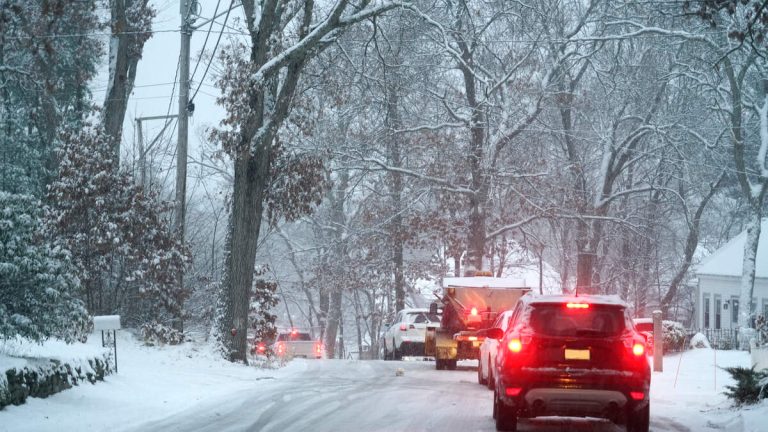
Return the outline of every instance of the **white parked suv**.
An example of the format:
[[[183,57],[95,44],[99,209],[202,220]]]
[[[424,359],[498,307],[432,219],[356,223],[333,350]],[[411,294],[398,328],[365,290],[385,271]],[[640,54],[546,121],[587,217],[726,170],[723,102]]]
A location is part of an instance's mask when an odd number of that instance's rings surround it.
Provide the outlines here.
[[[494,376],[494,369],[496,362],[496,356],[499,344],[499,340],[491,338],[485,338],[483,342],[480,346],[478,358],[478,383],[484,385],[493,390],[495,385]],[[513,310],[507,310],[498,315],[492,326],[494,328],[499,328],[505,333],[511,320]]]
[[[394,320],[384,334],[382,344],[382,352],[384,360],[400,360],[404,356],[424,356],[424,347],[426,331],[427,327],[439,327],[440,323],[440,317],[435,314],[430,314],[429,309],[416,309],[412,308],[402,310],[397,313]]]

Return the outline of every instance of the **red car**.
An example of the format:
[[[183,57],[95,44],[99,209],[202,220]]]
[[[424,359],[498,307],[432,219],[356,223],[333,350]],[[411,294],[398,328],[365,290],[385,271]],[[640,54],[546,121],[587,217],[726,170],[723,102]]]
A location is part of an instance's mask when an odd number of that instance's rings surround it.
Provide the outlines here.
[[[499,339],[501,344],[496,357],[493,411],[497,430],[516,431],[517,419],[542,416],[597,417],[607,418],[618,424],[626,424],[627,432],[647,432],[649,428],[649,410],[650,370],[646,355],[645,338],[635,328],[628,314],[627,305],[616,296],[538,296],[529,294],[523,296],[515,309],[506,333],[499,328],[488,330],[487,336]]]

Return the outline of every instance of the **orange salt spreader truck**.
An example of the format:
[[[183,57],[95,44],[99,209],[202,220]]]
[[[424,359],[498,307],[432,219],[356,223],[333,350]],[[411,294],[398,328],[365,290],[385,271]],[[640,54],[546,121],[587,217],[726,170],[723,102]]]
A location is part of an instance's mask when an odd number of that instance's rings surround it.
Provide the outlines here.
[[[457,360],[478,359],[479,348],[485,337],[476,331],[490,327],[499,313],[515,307],[520,297],[531,290],[522,279],[502,278],[493,277],[490,272],[478,272],[473,276],[444,278],[442,282],[442,297],[436,291],[439,301],[430,304],[430,313],[441,313],[440,327],[428,328],[425,337],[425,355],[434,357],[436,361],[436,369],[456,370]]]

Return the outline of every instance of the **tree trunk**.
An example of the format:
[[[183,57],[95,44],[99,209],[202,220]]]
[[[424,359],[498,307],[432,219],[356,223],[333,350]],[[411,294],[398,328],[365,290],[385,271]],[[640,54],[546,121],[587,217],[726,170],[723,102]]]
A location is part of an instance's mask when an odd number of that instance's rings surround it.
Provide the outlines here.
[[[226,268],[227,270],[223,284],[226,304],[226,312],[222,324],[221,333],[225,338],[225,346],[229,349],[228,356],[229,360],[246,362],[246,336],[248,321],[248,313],[257,247],[257,241],[260,230],[263,197],[267,178],[267,156],[261,154],[237,159],[235,164],[234,191],[231,218],[231,248],[227,258]]]
[[[334,289],[330,296],[330,304],[328,322],[326,328],[325,340],[327,357],[330,358],[335,358],[336,354],[336,340],[339,333],[339,327],[341,319],[341,313],[342,293],[341,289]]]
[[[761,215],[759,211],[753,211],[747,226],[743,260],[742,265],[742,273],[739,303],[740,307],[738,321],[739,327],[744,328],[752,327],[753,324],[751,318],[754,293],[754,285],[756,269],[756,258],[761,230]]]
[[[134,85],[138,62],[141,58],[144,43],[148,37],[144,35],[135,33],[138,29],[130,23],[125,11],[132,9],[146,9],[148,0],[110,0],[112,35],[110,39],[109,50],[109,68],[108,87],[105,98],[102,122],[106,135],[112,138],[113,148],[113,156],[118,162],[120,157],[120,147],[122,136],[122,128],[126,113],[128,100]]]
[[[392,259],[394,275],[395,310],[400,312],[405,306],[405,293],[404,262],[403,258],[404,248],[402,195],[403,191],[403,174],[395,171],[389,171],[390,189],[393,217],[389,227],[392,251]],[[402,167],[401,141],[399,136],[395,135],[394,131],[402,128],[402,120],[398,112],[399,96],[394,85],[387,89],[387,116],[386,121],[390,133],[388,139],[388,151],[391,166]]]

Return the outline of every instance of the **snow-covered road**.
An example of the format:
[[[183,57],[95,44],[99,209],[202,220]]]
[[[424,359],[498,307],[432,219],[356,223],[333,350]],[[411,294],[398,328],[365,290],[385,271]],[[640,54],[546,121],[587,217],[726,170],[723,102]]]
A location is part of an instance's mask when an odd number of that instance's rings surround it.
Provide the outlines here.
[[[301,361],[303,370],[282,379],[266,379],[254,384],[253,389],[233,394],[231,404],[214,403],[199,405],[162,420],[143,423],[126,430],[145,431],[256,431],[271,432],[296,431],[495,431],[491,414],[492,392],[476,383],[476,373],[471,361],[456,371],[436,371],[433,362],[413,361],[394,362],[374,361]],[[601,420],[561,419],[547,419],[521,423],[520,430],[542,431],[557,430],[612,431],[622,429]],[[397,368],[403,368],[403,376],[395,376]]]

